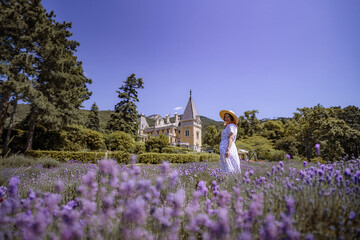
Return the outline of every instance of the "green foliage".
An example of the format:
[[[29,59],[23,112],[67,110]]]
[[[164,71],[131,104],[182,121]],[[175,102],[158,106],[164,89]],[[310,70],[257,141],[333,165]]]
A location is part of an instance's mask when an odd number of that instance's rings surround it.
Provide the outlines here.
[[[191,152],[193,152],[193,150],[188,148],[180,147],[169,146],[167,147],[162,148],[162,152],[165,153],[172,153],[183,154]]]
[[[110,155],[109,153],[108,158],[114,159],[115,160],[119,163],[125,164],[129,164],[130,162],[130,154],[129,152],[119,151],[113,151],[115,152],[110,152]]]
[[[284,137],[285,132],[283,123],[280,121],[270,120],[261,124],[261,135],[267,138],[267,139],[274,140],[280,139]]]
[[[34,158],[26,156],[22,154],[18,154],[20,155],[12,155],[8,157],[4,158],[0,158],[0,166],[5,167],[12,168],[16,168],[24,166],[25,167],[32,166],[30,165],[34,164],[35,160]]]
[[[94,102],[89,113],[88,117],[87,128],[97,131],[100,131],[100,124],[99,111],[98,107],[95,102]]]
[[[286,152],[285,152],[281,150],[271,150],[269,153],[269,155],[268,160],[271,161],[282,161],[287,160],[285,154],[286,156]]]
[[[111,119],[109,120],[107,129],[111,131],[122,131],[127,133],[133,136],[133,137],[137,137],[138,127],[138,114],[137,109],[136,102],[139,102],[138,96],[137,89],[141,89],[144,88],[142,78],[135,79],[135,74],[131,74],[124,83],[124,85],[119,88],[119,91],[117,91],[120,101],[115,107],[115,113],[111,114]]]
[[[256,114],[257,112],[258,114],[258,110],[254,110],[250,111],[245,111],[244,114],[239,117],[239,123],[238,121],[239,130],[238,134],[237,139],[249,136],[251,136],[260,132],[261,128],[260,125],[260,121],[257,119]]]
[[[57,160],[58,161],[62,162],[72,160],[74,160],[82,162],[97,163],[97,160],[99,160],[105,157],[105,152],[89,152],[69,151],[49,151],[35,150],[31,150],[26,152],[26,156],[30,156],[38,159],[44,157],[52,158]]]
[[[134,153],[139,154],[140,154],[144,153],[146,149],[145,148],[145,143],[143,142],[138,142],[140,141],[136,142],[135,141]]]
[[[238,149],[243,149],[249,151],[249,155],[250,159],[268,159],[269,157],[270,152],[274,150],[272,142],[264,137],[256,135],[254,135],[254,136],[243,139],[238,140],[236,141],[236,145]]]
[[[159,136],[155,137],[150,137],[145,143],[145,147],[147,152],[157,152],[162,153],[163,148],[170,146],[168,138],[166,135],[160,134]]]
[[[221,137],[221,131],[218,131],[215,125],[211,125],[207,127],[205,135],[203,139],[203,145],[207,145],[212,149],[214,149],[215,146],[220,143]]]
[[[42,157],[40,158],[36,161],[37,163],[42,165],[45,168],[51,168],[58,167],[62,164],[61,163],[53,158],[47,157]]]
[[[163,161],[167,161],[171,163],[185,163],[198,162],[202,162],[219,161],[220,157],[216,154],[205,153],[197,154],[182,154],[162,153],[143,153],[145,154],[140,154],[137,159],[139,163],[154,164],[159,164],[163,162]]]
[[[4,116],[3,111],[11,98],[31,104],[31,110],[28,117],[29,123],[26,149],[32,149],[33,140],[36,122],[44,125],[47,129],[54,130],[78,120],[79,112],[82,102],[88,99],[91,94],[86,86],[92,81],[85,77],[81,63],[74,54],[79,43],[69,39],[72,35],[70,31],[71,23],[61,22],[56,21],[54,12],[47,13],[39,1],[21,1],[3,1],[0,8],[1,36],[0,53],[0,76],[2,81],[1,88],[4,97],[0,104],[1,117],[0,122],[2,130]]]
[[[275,148],[279,150],[283,150],[284,151],[292,156],[295,156],[299,154],[298,149],[300,144],[296,138],[297,137],[291,136],[287,136],[280,139],[278,139],[275,143]]]
[[[112,132],[109,137],[109,148],[112,150],[118,150],[128,152],[132,152],[134,149],[135,145],[135,141],[130,134],[120,131],[114,131],[116,132]]]
[[[86,149],[92,150],[96,150],[105,149],[105,141],[101,133],[98,132],[90,129],[84,128],[83,126],[72,124],[73,125],[66,126],[62,132],[61,130],[61,136],[64,140],[63,148],[61,149],[68,151],[80,151]]]

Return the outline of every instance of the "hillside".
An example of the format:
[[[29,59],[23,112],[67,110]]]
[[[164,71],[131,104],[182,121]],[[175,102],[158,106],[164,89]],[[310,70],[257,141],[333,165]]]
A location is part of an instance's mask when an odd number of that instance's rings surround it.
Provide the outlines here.
[[[17,108],[17,111],[14,117],[14,123],[15,125],[21,122],[26,116],[29,112],[30,110],[30,106],[26,104],[19,104]],[[216,125],[220,130],[224,124],[220,121],[216,121],[211,119],[204,116],[200,116],[200,118],[202,122],[202,127],[203,133],[209,125]],[[100,124],[101,128],[104,129],[106,128],[106,125],[113,111],[109,110],[100,110],[99,112]],[[147,117],[146,118],[150,126],[153,126],[155,121],[150,117],[155,115],[154,114]],[[87,116],[90,111],[88,110],[81,110],[83,113],[83,119],[86,120]],[[171,117],[169,121],[174,122],[174,117]],[[9,114],[11,111],[11,109],[9,109]],[[9,118],[6,120],[9,121]]]

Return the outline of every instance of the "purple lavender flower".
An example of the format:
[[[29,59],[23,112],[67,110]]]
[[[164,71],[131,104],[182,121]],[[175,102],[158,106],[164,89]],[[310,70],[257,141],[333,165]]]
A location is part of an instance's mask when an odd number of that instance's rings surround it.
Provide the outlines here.
[[[128,200],[125,205],[125,210],[123,214],[124,219],[129,222],[138,224],[140,225],[145,224],[146,216],[145,208],[146,204],[144,200],[140,197],[139,197],[134,200]]]
[[[350,168],[345,168],[344,173],[344,175],[350,177],[351,176],[351,172]]]
[[[9,198],[18,198],[18,188],[17,188],[20,182],[19,178],[17,177],[12,177],[10,180],[8,191],[8,194]]]
[[[303,161],[303,167],[305,168],[307,164],[307,161]]]
[[[287,209],[287,213],[288,215],[292,215],[295,211],[295,210],[294,206],[295,202],[294,198],[292,196],[286,197],[285,195],[285,200]]]
[[[198,183],[198,190],[204,194],[205,195],[207,194],[208,190],[206,186],[206,182],[202,180]]]
[[[290,154],[286,154],[286,157],[289,161],[291,157],[291,155]]]
[[[354,212],[352,211],[351,210],[349,217],[350,220],[353,220],[355,217],[356,216]]]
[[[282,168],[283,166],[283,162],[281,161],[280,160],[279,164]]]
[[[318,144],[315,144],[315,149],[317,154],[319,155],[320,153],[320,144],[316,143]]]
[[[277,234],[278,236],[278,229],[276,220],[273,214],[268,214],[265,219],[264,224],[265,225],[261,227],[260,232],[260,239],[269,240],[274,240],[278,239]]]
[[[169,172],[170,168],[170,166],[168,162],[164,161],[161,166],[161,173],[163,174],[167,174]]]

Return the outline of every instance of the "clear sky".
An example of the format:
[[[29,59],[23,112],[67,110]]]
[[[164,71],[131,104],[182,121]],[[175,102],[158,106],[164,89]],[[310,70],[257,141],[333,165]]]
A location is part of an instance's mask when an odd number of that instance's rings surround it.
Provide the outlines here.
[[[81,43],[76,54],[82,62],[87,77],[94,81],[89,87],[93,93],[90,99],[83,104],[88,110],[95,101],[101,110],[113,110],[118,100],[116,92],[130,74],[134,73],[144,81],[144,89],[139,91],[138,111],[148,115],[156,113],[161,115],[178,113],[182,114],[187,103],[191,89],[194,102],[199,114],[217,120],[221,120],[218,114],[221,109],[230,109],[241,115],[244,111],[258,109],[258,118],[291,117],[298,107],[312,107],[319,103],[326,107],[355,105],[360,108],[360,0],[355,0],[101,0],[43,0],[43,5],[49,11],[54,9],[58,21],[73,22],[73,38]]]

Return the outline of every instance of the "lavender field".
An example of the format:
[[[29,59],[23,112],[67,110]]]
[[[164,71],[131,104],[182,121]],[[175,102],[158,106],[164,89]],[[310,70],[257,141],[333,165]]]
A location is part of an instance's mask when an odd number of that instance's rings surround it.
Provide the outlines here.
[[[48,168],[38,165],[0,168],[0,218],[0,239],[355,239],[360,238],[360,158],[328,164],[307,164],[307,162],[270,162],[254,163],[242,162],[242,174],[234,175],[221,174],[219,162],[211,163],[144,165],[118,165],[115,161],[104,159],[96,165],[84,164],[73,162],[64,163]]]

